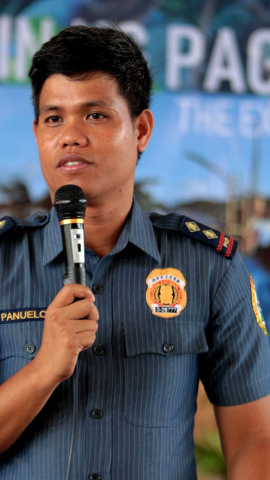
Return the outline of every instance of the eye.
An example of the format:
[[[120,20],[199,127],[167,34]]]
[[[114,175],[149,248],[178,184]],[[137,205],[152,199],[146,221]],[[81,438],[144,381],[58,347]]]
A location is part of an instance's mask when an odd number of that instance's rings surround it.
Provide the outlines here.
[[[52,116],[47,117],[45,121],[48,123],[58,123],[61,119],[62,118],[56,115],[50,115]]]
[[[89,118],[94,120],[98,120],[106,118],[106,115],[101,113],[95,112],[91,112],[93,113],[88,114],[87,118]]]

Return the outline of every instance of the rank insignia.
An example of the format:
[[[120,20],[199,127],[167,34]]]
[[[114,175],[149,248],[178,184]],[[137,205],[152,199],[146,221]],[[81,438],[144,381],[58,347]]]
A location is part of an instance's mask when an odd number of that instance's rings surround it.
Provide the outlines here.
[[[227,259],[232,259],[236,253],[237,247],[237,242],[233,237],[226,235],[218,230],[193,220],[193,219],[183,215],[179,215],[175,213],[170,213],[164,216],[156,213],[150,213],[150,219],[154,227],[176,231],[185,236],[193,240],[209,246],[213,248]]]
[[[229,237],[225,237],[223,243],[223,247],[225,247],[227,249],[229,246],[230,238]]]
[[[192,232],[200,231],[200,229],[198,225],[193,221],[189,221],[191,222],[186,222],[185,224],[191,233]]]
[[[148,287],[146,294],[146,301],[151,310],[154,315],[165,318],[170,318],[178,315],[182,312],[186,305],[187,299],[185,288],[186,282],[184,276],[179,270],[171,268],[167,268],[163,269],[155,269],[147,276],[146,283]]]
[[[6,220],[2,220],[4,221],[0,221],[0,228],[1,230],[4,226],[6,222]]]
[[[259,300],[257,296],[256,289],[252,278],[250,274],[251,295],[252,305],[253,309],[257,322],[259,326],[263,331],[265,335],[268,335],[265,322],[263,317],[262,312],[260,305]]]
[[[217,239],[218,237],[213,230],[209,229],[210,230],[204,230],[203,232],[207,238],[211,240],[212,239]]]

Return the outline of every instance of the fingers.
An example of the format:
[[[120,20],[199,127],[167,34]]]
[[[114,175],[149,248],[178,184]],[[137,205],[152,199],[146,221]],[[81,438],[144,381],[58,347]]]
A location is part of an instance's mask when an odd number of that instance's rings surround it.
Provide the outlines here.
[[[70,284],[63,287],[52,302],[47,309],[44,326],[42,342],[37,358],[39,365],[46,366],[46,375],[56,383],[67,378],[73,373],[78,356],[80,352],[92,346],[95,340],[98,324],[98,320],[99,316],[97,308],[94,302],[95,298],[89,288],[82,285]]]
[[[75,330],[74,334],[75,333],[77,337],[77,341],[76,342],[79,346],[80,351],[83,351],[87,349],[92,346],[95,340],[98,326],[97,322],[82,320],[80,320],[73,323],[77,324],[74,326]]]
[[[66,306],[55,308],[52,303],[47,310],[47,315],[50,315],[51,313],[56,316],[60,316],[67,320],[74,320],[78,321],[80,319],[89,319],[98,320],[98,312],[96,307],[92,300],[88,299],[83,299],[72,303],[72,304]]]
[[[97,323],[99,316],[97,308],[94,303],[94,296],[88,287],[74,284],[69,284],[62,288],[48,308],[46,314],[46,322],[50,324],[56,332],[57,331],[61,335],[63,331],[78,334],[89,331],[96,333],[97,329]],[[77,301],[74,301],[75,297]]]
[[[96,321],[98,320],[98,312],[96,307],[94,303],[95,299],[94,295],[88,287],[82,285],[72,284],[68,284],[63,287],[56,296],[48,308],[46,313],[46,317],[51,315],[58,316],[58,315],[68,320],[75,320],[87,318],[92,319]]]
[[[57,308],[65,307],[65,306],[73,304],[75,300],[80,299],[88,299],[94,302],[95,300],[94,294],[91,291],[87,286],[76,284],[67,284],[60,290],[52,302],[50,306]]]

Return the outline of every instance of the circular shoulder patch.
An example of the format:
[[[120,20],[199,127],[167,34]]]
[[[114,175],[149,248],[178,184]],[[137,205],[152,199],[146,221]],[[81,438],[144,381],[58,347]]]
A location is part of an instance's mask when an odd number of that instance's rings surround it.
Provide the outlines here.
[[[251,295],[252,304],[254,313],[258,324],[263,331],[265,335],[268,335],[265,322],[263,317],[262,312],[256,290],[255,285],[253,281],[252,276],[250,275]]]
[[[185,288],[186,282],[184,276],[179,270],[171,268],[164,269],[155,269],[147,276],[146,283],[148,287],[146,294],[146,301],[151,310],[154,315],[166,318],[173,317],[179,315],[186,306],[187,298]]]

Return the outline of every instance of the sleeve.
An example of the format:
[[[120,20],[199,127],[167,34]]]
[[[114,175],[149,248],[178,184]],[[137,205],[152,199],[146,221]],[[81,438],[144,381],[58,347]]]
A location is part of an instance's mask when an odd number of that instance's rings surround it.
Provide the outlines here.
[[[270,350],[268,336],[257,299],[254,284],[240,253],[236,253],[227,272],[222,279],[211,303],[211,315],[206,333],[209,351],[201,356],[199,360],[200,377],[210,401],[217,406],[230,406],[249,402],[270,394]]]

